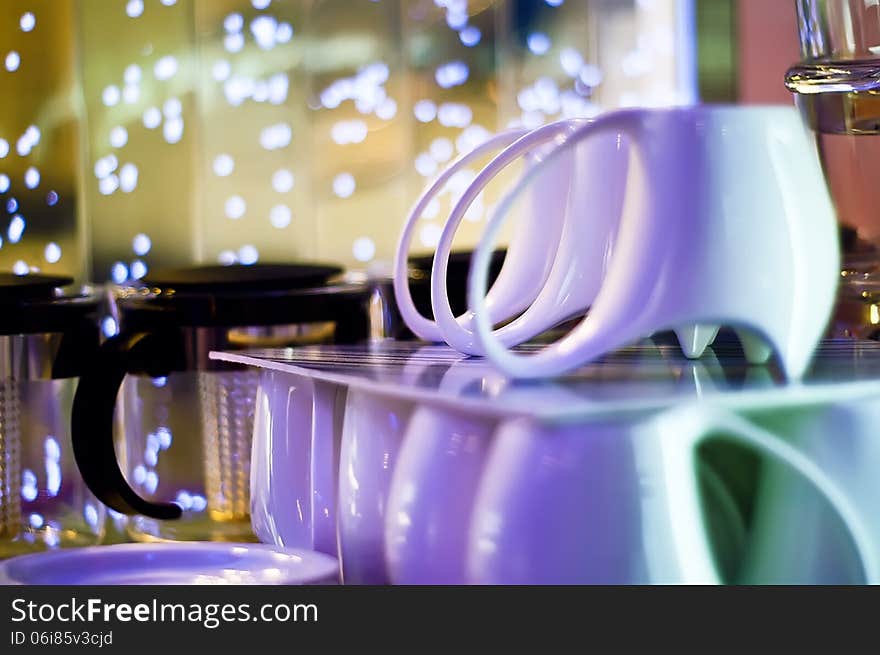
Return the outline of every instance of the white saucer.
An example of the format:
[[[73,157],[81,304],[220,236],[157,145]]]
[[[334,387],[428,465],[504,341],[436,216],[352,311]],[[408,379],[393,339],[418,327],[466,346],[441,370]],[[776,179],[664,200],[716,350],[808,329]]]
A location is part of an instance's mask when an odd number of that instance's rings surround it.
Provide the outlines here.
[[[334,584],[338,583],[338,561],[333,557],[316,552],[281,548],[269,545],[198,542],[127,544],[58,550],[15,557],[0,563],[0,584],[41,585],[161,585],[240,584],[271,585]]]

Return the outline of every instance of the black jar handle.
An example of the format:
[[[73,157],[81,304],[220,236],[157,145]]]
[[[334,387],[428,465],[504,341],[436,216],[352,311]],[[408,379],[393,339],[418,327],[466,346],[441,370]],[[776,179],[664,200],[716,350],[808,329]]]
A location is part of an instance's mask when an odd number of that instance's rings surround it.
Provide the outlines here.
[[[180,506],[173,503],[152,503],[142,498],[130,487],[121,470],[115,452],[113,430],[116,399],[126,373],[145,373],[153,377],[160,377],[185,367],[186,357],[182,333],[176,330],[121,333],[107,340],[98,350],[94,362],[85,369],[79,380],[73,403],[71,421],[71,433],[74,456],[80,472],[87,486],[102,503],[119,512],[126,514],[141,514],[158,519],[177,519],[182,515]]]

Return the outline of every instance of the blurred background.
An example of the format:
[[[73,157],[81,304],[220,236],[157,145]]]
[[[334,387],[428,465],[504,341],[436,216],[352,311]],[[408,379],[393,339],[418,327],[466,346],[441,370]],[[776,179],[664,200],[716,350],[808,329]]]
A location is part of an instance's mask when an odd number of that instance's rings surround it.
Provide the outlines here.
[[[336,261],[351,267],[387,271],[404,214],[428,180],[451,160],[505,125],[535,126],[566,116],[590,116],[619,106],[653,106],[705,101],[792,103],[782,83],[785,69],[799,58],[793,1],[784,0],[248,0],[2,0],[0,14],[0,270],[64,272],[85,280],[121,283],[142,277],[151,267],[201,262],[248,263],[298,259]],[[417,236],[418,247],[428,251],[437,240],[446,210],[474,173],[466,170],[423,215]],[[488,196],[473,206],[460,239],[472,242],[495,200]]]

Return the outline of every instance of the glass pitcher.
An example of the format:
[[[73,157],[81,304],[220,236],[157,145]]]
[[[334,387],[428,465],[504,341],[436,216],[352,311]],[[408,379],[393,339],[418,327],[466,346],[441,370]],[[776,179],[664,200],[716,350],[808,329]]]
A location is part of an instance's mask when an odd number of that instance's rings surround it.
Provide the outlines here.
[[[797,0],[798,24],[802,61],[791,68],[786,75],[786,85],[793,93],[807,124],[815,131],[827,178],[838,212],[844,237],[844,266],[840,300],[833,329],[837,335],[876,338],[880,333],[880,204],[880,186],[876,182],[876,172],[880,166],[880,137],[880,123],[880,5],[860,0]]]
[[[69,277],[0,273],[0,559],[20,554],[55,548],[96,545],[102,541],[105,529],[105,508],[88,490],[76,469],[70,434],[71,407],[79,376],[89,367],[98,348],[97,316],[100,299],[91,293],[67,292],[61,290],[74,281]]]
[[[257,264],[252,266],[208,266],[150,272],[143,285],[117,289],[114,306],[120,331],[102,344],[80,379],[73,402],[71,418],[74,453],[86,484],[108,507],[131,516],[126,530],[134,541],[252,541],[249,490],[251,444],[258,373],[248,368],[210,360],[210,351],[284,347],[305,343],[367,341],[373,328],[373,285],[346,281],[335,266]]]

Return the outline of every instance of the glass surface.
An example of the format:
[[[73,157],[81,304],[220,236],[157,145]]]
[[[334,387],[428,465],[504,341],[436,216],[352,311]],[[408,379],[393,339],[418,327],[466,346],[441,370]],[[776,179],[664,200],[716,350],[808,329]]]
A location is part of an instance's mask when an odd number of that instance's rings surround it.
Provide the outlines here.
[[[880,6],[875,2],[854,2],[850,0],[799,0],[797,4],[799,33],[802,61],[789,70],[785,79],[807,123],[815,132],[826,176],[843,230],[844,265],[839,305],[835,313],[834,331],[839,336],[875,336],[879,322],[873,287],[877,287],[880,264],[880,194],[874,173],[880,161]]]
[[[850,0],[797,0],[798,26],[802,61],[791,68],[786,76],[786,86],[797,95],[797,99],[810,124],[822,134],[868,135],[880,133],[880,6],[875,2],[854,2]]]
[[[622,412],[654,411],[682,402],[710,397],[738,409],[760,408],[853,398],[863,395],[880,395],[880,342],[836,338],[822,342],[803,383],[786,383],[775,363],[761,366],[748,365],[733,334],[724,331],[699,360],[686,360],[670,335],[662,334],[610,354],[563,377],[542,381],[513,381],[498,373],[486,359],[466,357],[446,346],[431,346],[402,342],[386,342],[371,346],[322,346],[237,353],[214,353],[215,358],[294,372],[387,395],[418,400],[444,399],[479,410],[506,415],[527,415],[552,420],[606,415]],[[523,351],[541,346],[520,346]]]
[[[874,1],[832,0],[797,0],[799,31],[802,58],[807,61],[814,60],[860,60],[880,55],[880,8]]]
[[[7,381],[0,383],[0,558],[50,549],[101,544],[105,528],[105,508],[87,489],[79,474],[73,456],[68,423],[77,379],[19,382]]]
[[[254,371],[232,372],[180,372],[162,379],[136,375],[126,377],[121,391],[123,438],[118,450],[126,477],[132,487],[147,500],[178,503],[183,511],[182,519],[174,521],[159,521],[141,516],[131,517],[128,522],[128,535],[137,541],[171,540],[254,541],[250,525],[249,503],[250,451],[258,374]]]

